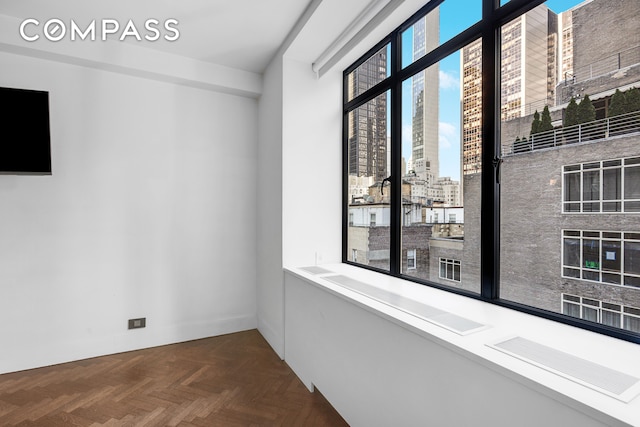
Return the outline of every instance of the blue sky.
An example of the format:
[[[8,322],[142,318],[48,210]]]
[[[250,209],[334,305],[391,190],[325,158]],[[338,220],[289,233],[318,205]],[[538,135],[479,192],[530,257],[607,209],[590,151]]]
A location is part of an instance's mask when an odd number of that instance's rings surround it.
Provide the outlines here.
[[[439,62],[440,87],[439,96],[439,139],[440,175],[450,177],[455,180],[460,180],[460,58],[458,52]],[[444,42],[481,19],[481,0],[445,0],[440,7],[440,43]],[[403,155],[407,161],[411,153],[411,131],[412,101],[410,96],[403,96]],[[557,13],[566,11],[584,0],[550,0],[545,3],[551,10]],[[403,64],[411,63],[412,49],[405,46],[411,46],[412,30],[407,30],[404,35]]]

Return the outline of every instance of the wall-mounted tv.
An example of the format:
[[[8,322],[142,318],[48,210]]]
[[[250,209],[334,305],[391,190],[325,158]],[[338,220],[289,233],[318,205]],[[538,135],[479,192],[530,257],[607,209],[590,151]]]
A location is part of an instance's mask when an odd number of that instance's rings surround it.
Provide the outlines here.
[[[51,174],[50,124],[49,119],[49,93],[45,91],[40,91],[0,87],[0,174]]]

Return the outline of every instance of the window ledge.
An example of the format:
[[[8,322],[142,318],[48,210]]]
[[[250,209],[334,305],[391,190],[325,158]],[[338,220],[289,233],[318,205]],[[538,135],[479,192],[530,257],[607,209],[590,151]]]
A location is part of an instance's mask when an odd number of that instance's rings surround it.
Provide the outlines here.
[[[287,268],[288,272],[311,284],[449,349],[609,425],[640,425],[640,346],[635,344],[470,298],[345,264],[328,264],[315,267]],[[602,368],[608,378],[623,378],[630,385],[613,392],[606,386],[591,384],[575,373],[575,366]],[[541,349],[560,358],[534,360],[517,355],[502,345],[515,337],[519,343],[529,343],[534,346],[532,354]]]

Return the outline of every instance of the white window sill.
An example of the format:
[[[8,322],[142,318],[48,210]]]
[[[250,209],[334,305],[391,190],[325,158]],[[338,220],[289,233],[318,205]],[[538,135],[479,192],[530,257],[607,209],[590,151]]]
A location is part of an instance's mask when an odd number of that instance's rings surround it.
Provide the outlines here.
[[[640,381],[617,395],[582,384],[580,380],[510,355],[491,346],[513,337],[521,337],[567,356],[582,359],[586,364],[593,363],[640,380],[640,345],[624,341],[451,293],[345,264],[329,264],[318,266],[328,272],[312,272],[305,267],[286,270],[311,284],[335,295],[500,373],[562,403],[587,413],[609,425],[623,425],[640,426]],[[443,310],[457,319],[468,320],[481,326],[461,332],[446,326],[447,322],[427,318],[415,312],[426,312],[432,309]],[[335,282],[349,281],[343,277],[371,286],[369,293],[366,288],[348,287]],[[427,310],[416,310],[422,306]]]

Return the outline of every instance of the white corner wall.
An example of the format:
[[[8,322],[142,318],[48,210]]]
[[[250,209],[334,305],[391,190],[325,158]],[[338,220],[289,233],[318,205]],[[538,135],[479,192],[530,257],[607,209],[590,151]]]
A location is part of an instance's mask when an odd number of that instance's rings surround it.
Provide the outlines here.
[[[285,357],[284,281],[283,267],[340,261],[341,217],[341,164],[338,160],[341,154],[340,78],[324,78],[320,85],[308,63],[277,56],[264,74],[263,93],[259,102],[259,126],[260,130],[258,180],[258,279],[257,283],[258,317],[258,329],[282,359]]]
[[[257,272],[258,329],[280,357],[284,359],[284,327],[282,233],[283,227],[282,182],[282,135],[283,129],[282,96],[283,80],[282,71],[283,65],[282,58],[278,55],[270,64],[264,74],[264,89],[259,101],[259,126],[257,197],[256,203],[258,230],[256,249],[258,254]]]
[[[257,213],[257,141],[258,107],[254,99],[9,53],[0,53],[0,86],[50,91],[52,176],[0,176],[0,325],[0,373],[244,330],[256,327]],[[127,318],[147,317],[146,329],[127,331]]]
[[[283,132],[283,262],[285,267],[341,262],[342,162],[342,72],[332,72],[318,79],[308,63],[284,57],[283,119],[285,124]]]

